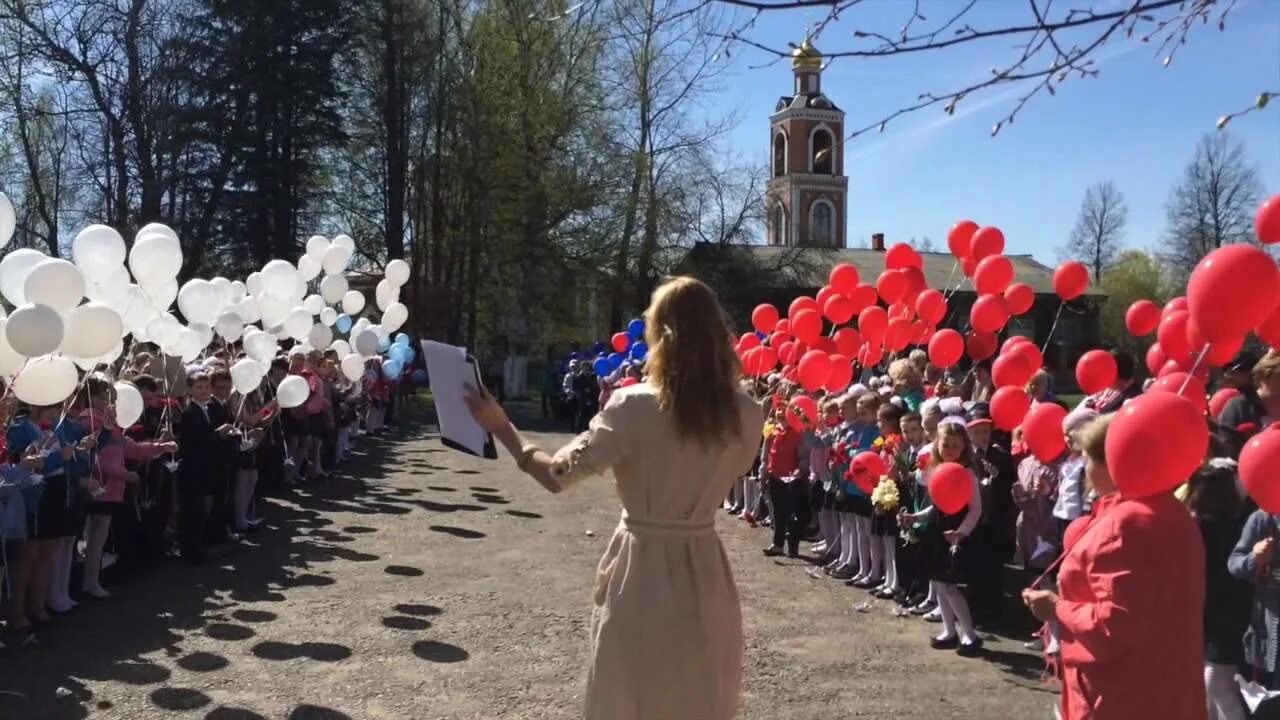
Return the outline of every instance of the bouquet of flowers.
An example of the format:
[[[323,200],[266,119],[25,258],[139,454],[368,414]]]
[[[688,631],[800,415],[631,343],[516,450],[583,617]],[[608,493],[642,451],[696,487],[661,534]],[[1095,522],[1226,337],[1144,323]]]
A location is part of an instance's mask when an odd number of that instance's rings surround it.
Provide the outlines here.
[[[890,476],[886,475],[881,477],[879,482],[872,492],[872,502],[877,509],[887,514],[895,513],[900,505],[900,500],[897,485]]]

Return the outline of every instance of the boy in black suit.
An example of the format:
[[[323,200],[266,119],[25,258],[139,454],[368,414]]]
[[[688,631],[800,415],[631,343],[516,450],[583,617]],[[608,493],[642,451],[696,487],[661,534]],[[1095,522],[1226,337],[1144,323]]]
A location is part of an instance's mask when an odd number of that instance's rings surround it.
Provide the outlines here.
[[[210,377],[205,372],[196,372],[188,377],[189,400],[176,428],[180,439],[181,463],[178,469],[179,519],[180,544],[184,562],[199,563],[207,559],[206,548],[212,522],[223,523],[223,518],[210,518],[212,496],[217,484],[217,474],[224,465],[223,459],[229,451],[227,438],[233,431],[230,416],[221,404],[213,400]]]

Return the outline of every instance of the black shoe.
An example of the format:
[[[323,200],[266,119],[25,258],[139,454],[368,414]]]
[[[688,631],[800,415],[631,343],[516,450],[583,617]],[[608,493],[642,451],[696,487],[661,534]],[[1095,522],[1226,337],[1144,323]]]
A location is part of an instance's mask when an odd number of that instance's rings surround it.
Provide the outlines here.
[[[971,658],[979,656],[982,652],[984,644],[983,639],[979,638],[971,643],[960,643],[956,650],[957,655],[962,657]]]
[[[936,603],[929,603],[922,605],[918,603],[910,609],[910,613],[918,616],[922,616],[927,614],[936,608]]]
[[[857,582],[851,583],[853,587],[870,590],[879,586],[884,581],[880,580],[880,581],[870,578]]]
[[[795,559],[800,557],[798,548],[790,547],[787,551],[787,557]]]
[[[959,637],[956,635],[944,638],[934,637],[930,639],[930,644],[933,649],[940,650],[947,650],[956,649],[960,647]]]
[[[882,599],[894,599],[896,595],[894,591],[886,588],[881,588],[873,591],[873,595],[877,598]]]
[[[784,551],[782,547],[774,545],[768,547],[763,550],[763,554],[768,557],[774,557],[783,555]]]

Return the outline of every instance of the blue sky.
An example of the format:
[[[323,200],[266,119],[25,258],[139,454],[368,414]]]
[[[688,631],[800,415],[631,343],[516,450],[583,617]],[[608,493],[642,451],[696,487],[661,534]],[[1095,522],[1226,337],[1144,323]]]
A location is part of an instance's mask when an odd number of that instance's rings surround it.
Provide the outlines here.
[[[1094,182],[1112,179],[1126,196],[1130,211],[1126,246],[1158,248],[1165,226],[1164,204],[1203,134],[1214,130],[1218,116],[1249,106],[1261,90],[1280,91],[1280,0],[1240,0],[1220,33],[1213,23],[1196,27],[1167,68],[1153,55],[1158,44],[1117,37],[1099,49],[1100,76],[1067,82],[1055,96],[1038,95],[993,139],[990,127],[1011,110],[1026,86],[999,86],[963,101],[951,119],[937,106],[897,119],[883,133],[863,135],[845,146],[845,170],[850,179],[848,241],[854,247],[874,232],[884,232],[890,242],[928,235],[944,250],[946,230],[961,217],[1001,227],[1007,239],[1007,253],[1030,253],[1045,263],[1054,263],[1072,228],[1085,189]],[[836,59],[824,73],[824,92],[847,113],[846,131],[872,123],[925,92],[957,89],[986,76],[997,62],[1012,60],[1016,40],[1001,39],[896,58]],[[767,162],[769,115],[778,96],[790,93],[791,73],[789,62],[751,70],[771,57],[762,51],[737,45],[732,55],[733,69],[709,110],[742,118],[727,142],[736,154]],[[1267,109],[1233,120],[1229,130],[1244,142],[1268,195],[1280,191],[1280,100],[1276,100]],[[858,6],[817,40],[818,49],[869,48],[873,41],[852,39],[854,28],[890,33],[907,19],[912,4],[895,0],[877,0]],[[821,18],[818,10],[771,13],[748,36],[770,47],[801,40],[805,26]],[[971,22],[978,29],[1027,20],[1026,3],[983,0]],[[932,22],[954,13],[961,3],[950,0],[923,0],[920,11]],[[1117,1],[1092,3],[1099,11]]]

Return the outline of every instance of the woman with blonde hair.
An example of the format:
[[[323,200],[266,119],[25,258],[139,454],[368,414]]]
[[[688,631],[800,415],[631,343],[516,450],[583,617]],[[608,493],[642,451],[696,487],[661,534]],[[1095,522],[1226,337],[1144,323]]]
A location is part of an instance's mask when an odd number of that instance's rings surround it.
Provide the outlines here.
[[[739,366],[722,310],[713,292],[698,280],[681,276],[658,287],[645,314],[649,381],[617,390],[584,433],[552,455],[525,441],[489,392],[475,389],[467,401],[477,421],[498,439],[526,473],[551,492],[559,492],[587,477],[612,469],[623,508],[621,521],[599,566],[593,595],[592,656],[585,701],[587,720],[652,720],[658,718],[732,719],[738,708],[744,649],[740,602],[727,558],[714,527],[715,512],[736,478],[750,469],[762,435],[762,408],[737,386]]]

